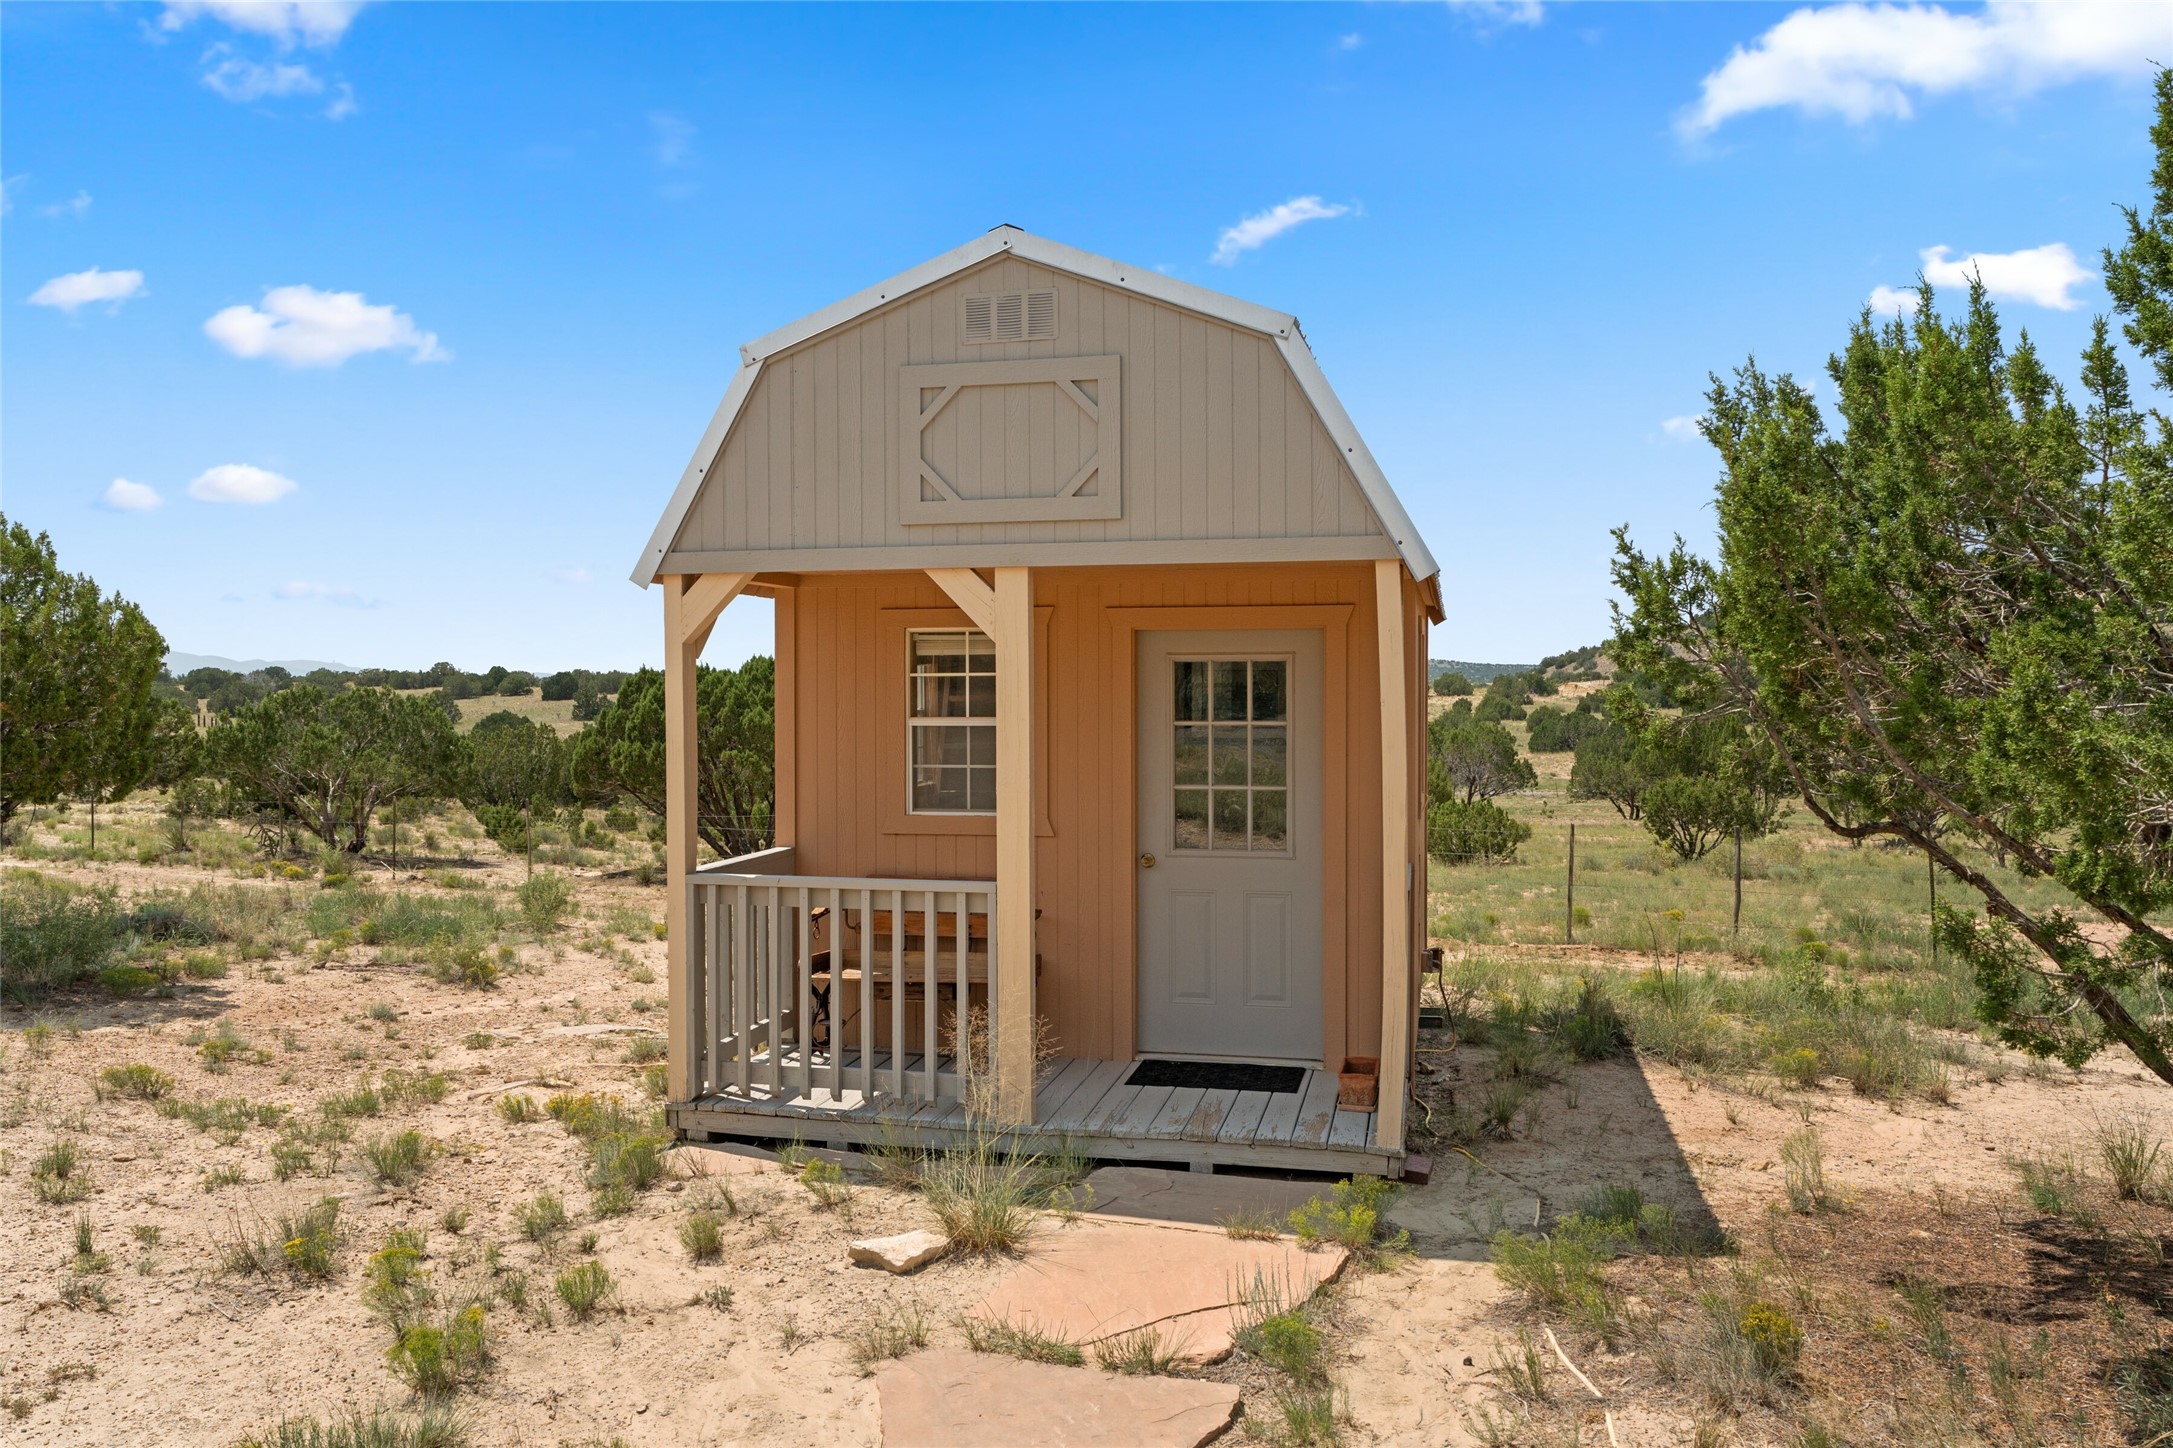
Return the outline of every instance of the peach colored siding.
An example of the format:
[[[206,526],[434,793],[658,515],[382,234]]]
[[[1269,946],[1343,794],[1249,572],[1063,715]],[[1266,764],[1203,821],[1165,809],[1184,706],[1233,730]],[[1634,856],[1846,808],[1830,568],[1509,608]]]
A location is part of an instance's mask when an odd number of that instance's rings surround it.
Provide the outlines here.
[[[1133,1053],[1136,858],[1133,628],[1322,626],[1328,655],[1324,756],[1324,1058],[1332,1068],[1344,1054],[1376,1054],[1380,1024],[1379,715],[1372,570],[1367,562],[1265,566],[1050,568],[1034,573],[1040,730],[1036,769],[1045,791],[1037,855],[1041,1008],[1066,1054],[1121,1058]],[[812,874],[994,878],[993,820],[917,820],[903,813],[902,630],[964,619],[934,584],[918,573],[804,575],[780,600],[778,618],[779,839],[798,846],[798,868]],[[1415,738],[1423,739],[1424,605],[1415,583],[1405,589]],[[1421,765],[1413,765],[1409,810],[1419,859]]]

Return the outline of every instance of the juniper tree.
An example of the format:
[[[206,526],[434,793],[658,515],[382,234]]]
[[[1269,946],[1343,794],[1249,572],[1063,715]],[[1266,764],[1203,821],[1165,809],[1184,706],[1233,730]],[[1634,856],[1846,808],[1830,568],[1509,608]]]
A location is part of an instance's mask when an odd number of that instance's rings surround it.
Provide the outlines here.
[[[1714,378],[1703,429],[1725,465],[1717,490],[1719,559],[1707,562],[1682,546],[1646,556],[1618,529],[1615,578],[1631,605],[1618,619],[1620,658],[1676,687],[1691,712],[1742,718],[1767,739],[1806,809],[1837,835],[1905,840],[1982,898],[1983,916],[1939,906],[1937,938],[1975,971],[1983,1016],[2010,1045],[2077,1064],[2114,1042],[2173,1084],[2173,937],[2163,916],[2173,904],[2173,426],[2161,412],[2141,413],[2103,325],[2084,357],[2080,408],[2053,378],[2025,332],[2009,350],[1980,281],[1960,318],[1943,318],[1922,282],[1914,315],[1882,324],[1863,312],[1828,368],[1839,395],[1832,429],[1807,388],[1748,363],[1730,382]],[[2173,388],[2173,74],[2158,75],[2153,207],[2128,213],[2127,243],[2106,255],[2107,290],[2161,389]],[[1967,839],[2066,889],[2072,904],[2041,908],[2019,899],[1958,846]]]

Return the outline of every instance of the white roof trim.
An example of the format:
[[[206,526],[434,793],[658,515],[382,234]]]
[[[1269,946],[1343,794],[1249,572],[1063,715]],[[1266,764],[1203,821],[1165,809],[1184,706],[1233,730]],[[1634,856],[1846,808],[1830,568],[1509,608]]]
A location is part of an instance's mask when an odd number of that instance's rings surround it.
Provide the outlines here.
[[[1063,245],[1007,225],[749,342],[741,348],[742,361],[631,576],[643,588],[653,581],[692,504],[704,477],[768,358],[1005,252],[1039,264],[1180,307],[1271,337],[1336,443],[1380,523],[1416,579],[1431,577],[1439,568],[1312,355],[1295,317],[1167,276]]]

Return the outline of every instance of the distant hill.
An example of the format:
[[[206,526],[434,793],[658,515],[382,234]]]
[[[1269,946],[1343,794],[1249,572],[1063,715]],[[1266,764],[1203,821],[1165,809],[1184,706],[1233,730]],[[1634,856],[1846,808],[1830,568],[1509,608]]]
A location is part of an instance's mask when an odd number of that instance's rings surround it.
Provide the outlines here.
[[[1427,662],[1429,679],[1451,672],[1460,673],[1475,685],[1483,687],[1500,675],[1539,672],[1553,679],[1564,680],[1614,676],[1615,664],[1604,652],[1604,645],[1596,644],[1546,657],[1535,664],[1499,663],[1432,659]]]
[[[170,650],[166,662],[169,672],[178,677],[198,668],[207,667],[223,669],[242,675],[271,666],[280,667],[297,676],[319,669],[328,669],[338,672],[355,672],[349,665],[316,660],[266,660],[262,659],[238,660],[222,656],[200,655]]]
[[[1508,664],[1430,659],[1428,663],[1428,677],[1432,678],[1448,672],[1459,673],[1476,685],[1483,686],[1499,675],[1528,672],[1538,666],[1533,664]]]

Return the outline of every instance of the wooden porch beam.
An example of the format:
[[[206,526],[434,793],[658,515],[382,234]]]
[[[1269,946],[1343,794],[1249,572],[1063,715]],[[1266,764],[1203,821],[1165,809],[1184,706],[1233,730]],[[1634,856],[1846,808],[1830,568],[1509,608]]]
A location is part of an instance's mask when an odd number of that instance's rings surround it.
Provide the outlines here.
[[[1401,560],[1378,560],[1375,565],[1376,602],[1381,708],[1382,927],[1380,1081],[1374,1145],[1400,1151],[1404,1140],[1404,1116],[1410,1066],[1410,982],[1414,959],[1411,927],[1413,872],[1410,844],[1410,742],[1406,635]]]
[[[699,1028],[694,1018],[687,877],[698,864],[697,787],[696,664],[714,623],[726,605],[754,578],[751,573],[667,576],[663,580],[665,646],[666,822],[668,1045],[667,1093],[671,1101],[688,1101],[694,1090],[692,1050]]]
[[[697,654],[705,643],[715,621],[722,611],[756,576],[751,573],[700,574],[687,579],[681,602],[681,640],[691,643]]]
[[[1029,1125],[1033,1122],[1036,1030],[1034,909],[1035,887],[1036,782],[1034,775],[1035,699],[1031,570],[1023,567],[998,567],[989,601],[987,630],[995,644],[997,697],[995,958],[992,997],[998,1117],[1003,1124]],[[973,616],[966,599],[977,595],[957,580],[935,579]],[[930,570],[932,576],[965,570]]]
[[[965,568],[934,568],[926,570],[928,577],[938,585],[968,617],[977,628],[992,639],[996,638],[996,591],[973,570]]]

